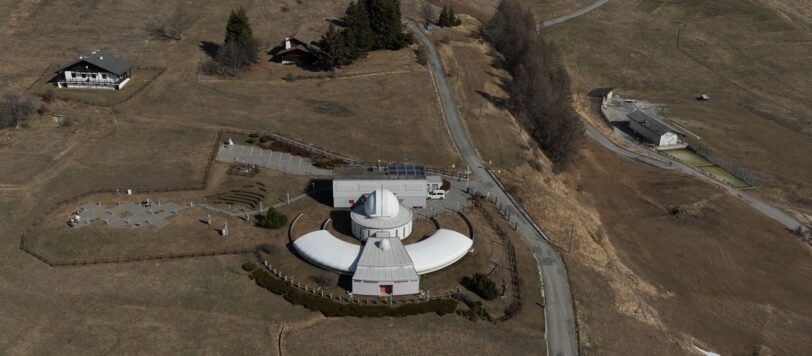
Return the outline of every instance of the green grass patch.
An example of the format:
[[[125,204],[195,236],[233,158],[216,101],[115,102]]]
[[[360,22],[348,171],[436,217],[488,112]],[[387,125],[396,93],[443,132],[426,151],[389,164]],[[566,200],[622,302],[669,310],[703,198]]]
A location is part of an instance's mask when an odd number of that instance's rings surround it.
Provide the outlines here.
[[[722,168],[714,165],[715,166],[708,166],[697,168],[702,172],[711,176],[714,178],[732,186],[735,188],[742,188],[749,187],[749,185],[743,181],[734,176],[730,173]]]

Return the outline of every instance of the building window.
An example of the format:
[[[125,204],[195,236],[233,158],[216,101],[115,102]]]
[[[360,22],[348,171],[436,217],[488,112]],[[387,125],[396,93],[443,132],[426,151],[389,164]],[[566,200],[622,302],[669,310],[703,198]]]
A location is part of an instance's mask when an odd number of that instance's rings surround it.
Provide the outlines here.
[[[95,74],[91,74],[91,78],[95,79],[97,75]]]
[[[107,79],[107,78],[106,74],[101,74],[102,78],[103,79]]]
[[[86,74],[82,74],[82,77],[83,79],[88,77],[87,76]]]

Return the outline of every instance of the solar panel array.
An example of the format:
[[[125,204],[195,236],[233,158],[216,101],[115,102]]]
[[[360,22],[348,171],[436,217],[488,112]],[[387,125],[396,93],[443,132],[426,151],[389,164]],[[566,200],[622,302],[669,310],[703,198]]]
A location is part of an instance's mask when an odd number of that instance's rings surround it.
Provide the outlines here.
[[[425,170],[423,166],[419,165],[401,164],[395,165],[388,165],[387,170],[388,175],[392,176],[403,177],[416,177],[418,178],[425,177]]]

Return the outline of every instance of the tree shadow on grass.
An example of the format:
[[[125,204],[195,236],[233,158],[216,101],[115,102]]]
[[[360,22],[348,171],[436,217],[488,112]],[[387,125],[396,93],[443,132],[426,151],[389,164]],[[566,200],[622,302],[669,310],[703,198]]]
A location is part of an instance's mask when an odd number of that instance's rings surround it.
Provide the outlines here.
[[[211,58],[214,59],[220,47],[220,45],[216,43],[208,41],[201,41],[199,45],[199,48],[207,55]]]
[[[503,109],[507,109],[508,107],[508,102],[506,98],[499,97],[495,96],[483,91],[479,90],[475,91],[485,99],[493,105],[498,108]]]

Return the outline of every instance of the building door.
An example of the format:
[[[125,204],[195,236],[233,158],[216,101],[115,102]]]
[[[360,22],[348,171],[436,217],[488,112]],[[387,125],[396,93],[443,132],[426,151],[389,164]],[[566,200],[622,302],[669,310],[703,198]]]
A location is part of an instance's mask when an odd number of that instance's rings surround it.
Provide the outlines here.
[[[380,285],[380,294],[383,295],[391,295],[392,293],[393,288],[392,285]]]

